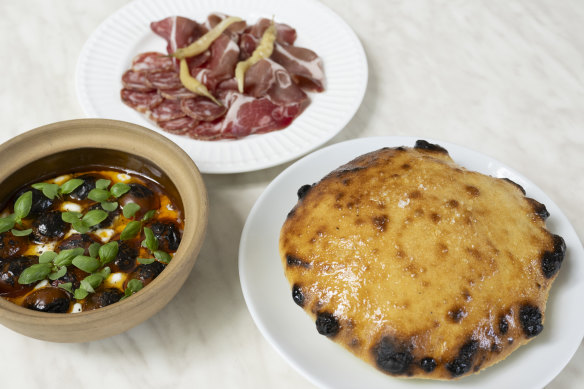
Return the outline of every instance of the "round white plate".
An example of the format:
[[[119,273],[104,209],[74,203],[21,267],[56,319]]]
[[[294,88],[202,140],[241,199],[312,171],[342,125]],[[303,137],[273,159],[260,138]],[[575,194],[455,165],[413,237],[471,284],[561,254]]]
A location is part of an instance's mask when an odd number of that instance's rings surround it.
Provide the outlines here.
[[[545,328],[541,334],[527,345],[520,348],[500,364],[490,367],[480,374],[449,382],[399,379],[388,376],[363,362],[341,347],[318,333],[312,320],[292,300],[290,287],[284,275],[278,250],[279,233],[287,214],[297,202],[296,191],[302,185],[317,182],[329,172],[359,155],[387,146],[413,146],[417,138],[405,137],[380,137],[358,139],[333,145],[310,154],[286,169],[267,187],[250,212],[243,230],[239,251],[239,270],[241,286],[249,310],[256,324],[265,337],[291,365],[315,384],[323,387],[338,388],[412,388],[422,386],[436,388],[541,388],[559,373],[576,351],[584,334],[584,306],[581,301],[584,294],[584,250],[573,228],[566,217],[550,198],[526,178],[496,160],[459,146],[445,142],[427,140],[445,147],[456,162],[467,168],[497,177],[507,177],[523,186],[529,196],[545,204],[551,215],[547,221],[548,228],[565,239],[567,252],[561,271],[552,288],[547,306]]]
[[[341,18],[325,6],[315,0],[144,0],[130,3],[106,19],[90,37],[84,46],[79,58],[76,71],[76,83],[78,98],[87,116],[122,120],[145,126],[161,133],[182,147],[204,173],[230,173],[250,171],[269,167],[289,161],[320,146],[340,131],[354,115],[363,98],[367,83],[368,71],[364,50],[355,34]],[[261,17],[274,17],[279,22],[287,23],[297,30],[298,37],[296,45],[313,49],[323,60],[326,78],[326,90],[322,93],[310,93],[311,104],[287,129],[260,135],[253,135],[240,140],[200,141],[164,132],[141,114],[122,103],[120,99],[121,75],[130,67],[132,58],[139,53],[149,51],[165,52],[166,42],[150,31],[150,23],[174,15],[184,16],[202,22],[213,11],[239,16],[253,24]]]

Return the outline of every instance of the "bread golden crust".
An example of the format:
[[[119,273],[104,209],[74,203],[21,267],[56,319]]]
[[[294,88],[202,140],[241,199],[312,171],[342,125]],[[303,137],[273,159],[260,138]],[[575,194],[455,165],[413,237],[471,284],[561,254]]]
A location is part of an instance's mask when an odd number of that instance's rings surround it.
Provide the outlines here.
[[[466,170],[455,164],[445,149],[419,140],[414,148],[385,148],[359,157],[333,171],[316,184],[300,188],[298,203],[289,214],[281,230],[280,251],[286,275],[292,287],[293,298],[316,322],[317,330],[383,371],[392,375],[439,379],[451,379],[478,371],[503,359],[514,350],[541,332],[548,293],[563,258],[565,247],[563,240],[545,230],[545,218],[549,215],[543,205],[526,197],[522,188],[509,180],[495,178]]]

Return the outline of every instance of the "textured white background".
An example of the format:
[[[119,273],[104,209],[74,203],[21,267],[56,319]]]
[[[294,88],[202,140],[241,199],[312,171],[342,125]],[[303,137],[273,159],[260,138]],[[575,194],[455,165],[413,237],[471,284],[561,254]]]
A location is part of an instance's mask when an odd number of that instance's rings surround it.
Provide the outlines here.
[[[377,135],[402,135],[443,139],[489,155],[521,172],[547,193],[567,215],[582,240],[584,236],[584,175],[584,3],[578,0],[461,1],[324,0],[358,33],[368,57],[370,77],[365,99],[352,122],[328,144],[353,138]],[[89,344],[52,344],[26,338],[0,326],[2,387],[110,387],[173,388],[177,387],[308,388],[312,385],[290,368],[263,339],[249,316],[240,290],[237,269],[237,252],[240,233],[250,208],[267,184],[288,165],[252,173],[204,177],[210,197],[210,218],[208,235],[195,269],[178,296],[156,316],[125,334]],[[75,95],[74,70],[81,47],[94,29],[109,15],[127,2],[116,0],[84,1],[78,0],[16,1],[0,0],[0,119],[0,142],[32,128],[55,121],[84,117]],[[566,369],[547,387],[555,389],[578,387],[584,378],[584,350],[582,346]]]

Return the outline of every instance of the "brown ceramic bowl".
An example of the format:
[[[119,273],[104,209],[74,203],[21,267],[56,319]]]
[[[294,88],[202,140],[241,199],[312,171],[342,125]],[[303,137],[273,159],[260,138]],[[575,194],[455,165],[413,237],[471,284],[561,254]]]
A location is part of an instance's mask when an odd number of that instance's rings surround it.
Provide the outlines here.
[[[0,324],[22,334],[39,339],[58,342],[83,342],[108,337],[125,331],[149,318],[165,306],[179,290],[192,269],[204,238],[206,228],[208,207],[206,190],[199,171],[189,156],[176,145],[161,135],[140,126],[120,121],[96,119],[81,119],[50,124],[22,134],[0,145],[0,205],[2,210],[8,198],[24,185],[60,174],[90,167],[113,167],[140,173],[153,179],[162,185],[169,194],[177,200],[184,212],[184,231],[180,245],[172,260],[162,273],[142,290],[128,298],[108,306],[91,311],[65,314],[39,312],[23,308],[0,297]]]

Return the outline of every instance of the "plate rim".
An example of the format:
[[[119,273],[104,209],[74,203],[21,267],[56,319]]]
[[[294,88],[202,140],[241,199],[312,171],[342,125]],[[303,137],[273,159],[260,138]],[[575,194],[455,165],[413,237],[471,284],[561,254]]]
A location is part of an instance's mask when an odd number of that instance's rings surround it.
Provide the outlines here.
[[[302,365],[284,350],[270,330],[266,326],[258,311],[256,304],[247,284],[248,280],[245,260],[248,237],[253,226],[253,221],[261,212],[260,208],[270,195],[288,176],[292,174],[304,164],[316,161],[348,146],[363,143],[372,151],[385,146],[383,142],[389,141],[389,147],[397,147],[392,142],[399,142],[403,145],[411,147],[416,140],[421,139],[434,143],[446,148],[450,152],[454,149],[454,155],[460,152],[469,153],[474,158],[480,158],[504,168],[507,177],[519,178],[533,190],[538,191],[546,197],[545,205],[555,209],[552,216],[560,222],[557,227],[562,227],[571,240],[563,236],[571,251],[569,255],[572,262],[576,258],[584,258],[584,248],[573,226],[563,212],[547,194],[525,176],[507,165],[490,156],[451,142],[426,137],[404,136],[374,136],[353,139],[341,142],[322,148],[307,155],[300,159],[280,173],[264,190],[253,205],[246,220],[242,231],[238,253],[238,268],[240,284],[246,305],[254,322],[262,335],[284,360],[300,374],[314,384],[320,387],[329,387],[326,381],[305,370]],[[543,387],[551,382],[566,366],[577,351],[584,336],[584,327],[581,327],[569,349],[563,350],[561,360],[555,367],[543,373],[540,381],[535,387]],[[392,385],[392,379],[396,379],[395,383],[402,382],[410,383],[414,386],[425,384],[431,386],[446,383],[452,385],[469,383],[465,379],[453,381],[406,380],[388,376],[387,385]],[[530,347],[520,347],[511,354],[525,353],[530,351]],[[356,156],[343,156],[343,162],[338,162],[338,166],[351,160]],[[296,308],[289,300],[285,309]],[[346,350],[342,350],[354,357],[357,363],[362,361]],[[478,376],[477,374],[467,377],[471,379]],[[281,278],[285,281],[285,277],[282,270]],[[554,293],[550,292],[549,302]],[[337,162],[342,157],[334,157]],[[582,289],[582,281],[577,285]],[[562,331],[556,329],[555,334]],[[490,174],[484,172],[479,170],[482,174]],[[284,221],[285,215],[280,215]],[[361,154],[368,152],[363,150]],[[492,371],[492,367],[486,371]]]
[[[91,97],[87,85],[87,60],[100,38],[107,36],[106,29],[116,19],[138,8],[147,6],[151,4],[157,4],[157,0],[136,0],[121,7],[106,18],[97,26],[84,43],[77,60],[75,71],[75,88],[78,101],[86,117],[109,118],[130,122],[150,128],[165,136],[181,146],[197,164],[201,172],[212,174],[225,174],[249,172],[265,169],[283,164],[298,158],[322,146],[345,128],[354,117],[362,103],[366,93],[369,77],[368,60],[362,43],[351,26],[332,9],[322,3],[315,0],[298,0],[299,6],[304,4],[316,8],[325,13],[341,28],[354,49],[352,66],[358,69],[359,81],[350,96],[350,103],[343,107],[344,116],[337,126],[297,149],[286,154],[275,151],[261,159],[242,161],[220,161],[202,160],[195,155],[197,150],[188,150],[180,144],[186,142],[193,148],[205,147],[199,143],[207,144],[211,142],[216,145],[221,143],[238,144],[242,147],[254,148],[258,146],[253,138],[269,136],[269,143],[280,142],[285,135],[272,136],[281,133],[291,126],[284,129],[263,134],[253,134],[247,137],[235,140],[202,141],[172,134],[163,131],[142,115],[134,120],[130,117],[119,117],[119,114],[106,115],[98,113],[98,106]],[[276,8],[288,2],[284,0],[244,0],[251,4],[263,6],[268,4]],[[184,1],[178,0],[165,1],[165,6],[184,7]],[[214,0],[218,8],[234,2],[231,0]],[[315,100],[319,100],[323,97],[308,93]],[[223,153],[233,151],[227,146],[222,148]],[[286,137],[288,142],[292,142],[294,135]],[[319,107],[318,102],[313,101],[311,105]],[[320,95],[336,97],[334,95],[324,95],[328,89]],[[164,50],[164,46],[161,42],[160,50]],[[119,104],[124,105],[120,100]]]

